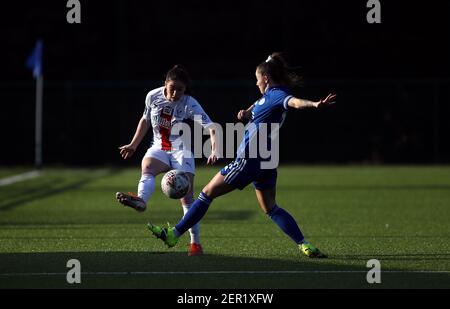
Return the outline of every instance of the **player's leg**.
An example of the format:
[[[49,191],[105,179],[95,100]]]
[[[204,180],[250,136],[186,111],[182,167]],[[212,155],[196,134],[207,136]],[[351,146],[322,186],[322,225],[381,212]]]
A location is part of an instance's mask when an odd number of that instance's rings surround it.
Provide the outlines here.
[[[180,201],[183,211],[183,216],[188,212],[192,205],[194,200],[193,198],[194,184],[195,166],[195,162],[194,157],[191,151],[185,150],[176,150],[169,153],[171,162],[172,168],[181,170],[187,174],[189,179],[190,185],[190,189],[184,197]],[[190,242],[188,248],[188,256],[194,256],[199,255],[203,253],[202,247],[200,243],[200,223],[197,223],[189,229],[190,238]]]
[[[188,248],[188,256],[195,256],[203,254],[203,250],[200,241],[200,223],[197,223],[188,230],[190,235],[190,242]],[[190,189],[186,195],[180,200],[184,216],[188,212],[194,202],[193,198],[194,174],[190,173],[187,173],[190,181]]]
[[[147,152],[142,161],[141,168],[142,170],[141,177],[138,184],[138,194],[117,192],[116,197],[119,202],[126,206],[132,207],[138,211],[143,211],[147,208],[147,203],[154,191],[155,185],[155,177],[161,173],[170,170],[170,163],[165,152],[155,148],[150,148]]]
[[[182,219],[175,227],[177,236],[184,234],[188,229],[197,224],[206,213],[213,199],[230,192],[236,188],[224,182],[224,176],[219,172],[213,177],[209,183],[205,186],[197,199],[191,206],[189,211],[185,215]]]
[[[261,208],[285,234],[291,238],[299,247],[302,253],[310,257],[317,258],[322,258],[327,257],[316,248],[304,239],[304,237],[297,223],[291,214],[290,214],[284,209],[278,206],[276,202],[276,170],[272,170],[264,173],[260,180],[254,182],[255,190],[257,199]]]
[[[300,245],[304,241],[304,237],[295,220],[287,211],[277,205],[275,200],[276,192],[276,187],[265,189],[259,187],[255,190],[257,199],[261,208],[285,234],[289,236],[296,244]]]
[[[173,228],[162,228],[149,223],[148,227],[155,236],[161,239],[170,247],[175,246],[178,241],[179,237],[183,234],[190,228],[201,220],[206,213],[213,199],[230,192],[237,188],[241,190],[250,183],[253,176],[249,168],[253,165],[245,159],[238,159],[228,165],[215,175],[204,188],[192,205],[190,209],[178,224]]]
[[[187,229],[201,220],[201,219],[206,213],[211,203],[214,199],[230,192],[236,189],[242,190],[244,188],[251,182],[252,176],[252,163],[245,159],[237,159],[225,167],[212,178],[208,184],[204,187],[197,200],[194,202],[189,211],[185,216],[175,227],[175,235],[182,235]]]
[[[155,177],[162,173],[171,170],[170,165],[165,162],[164,158],[165,154],[164,153],[158,156],[157,157],[154,152],[151,157],[144,157],[142,161],[142,172],[140,180],[138,186],[138,196],[144,200],[147,204],[155,189]]]
[[[189,229],[200,221],[206,213],[213,199],[232,191],[236,188],[224,181],[224,177],[219,171],[204,188],[197,199],[192,204],[189,210],[175,227],[163,228],[149,223],[148,226],[149,230],[158,238],[162,239],[168,247],[172,247],[176,245],[180,237]]]
[[[218,172],[202,190],[202,191],[208,198],[212,200],[216,198],[226,194],[236,189],[237,188],[225,182],[225,177],[220,173],[222,172]]]

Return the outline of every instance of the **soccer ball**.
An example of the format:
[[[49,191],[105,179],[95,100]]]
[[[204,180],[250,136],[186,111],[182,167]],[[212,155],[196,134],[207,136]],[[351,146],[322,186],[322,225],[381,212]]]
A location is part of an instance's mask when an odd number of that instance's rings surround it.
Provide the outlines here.
[[[188,175],[184,172],[180,170],[169,170],[163,177],[161,183],[161,188],[164,194],[170,198],[175,199],[180,199],[186,195],[190,188],[190,183]]]

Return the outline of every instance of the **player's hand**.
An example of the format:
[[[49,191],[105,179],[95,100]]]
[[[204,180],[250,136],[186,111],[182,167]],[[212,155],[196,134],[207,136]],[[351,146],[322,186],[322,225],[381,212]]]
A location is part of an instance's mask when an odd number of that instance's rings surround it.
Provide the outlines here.
[[[318,101],[316,106],[317,108],[330,105],[337,103],[336,102],[335,100],[337,96],[336,94],[329,94],[325,99],[321,99],[319,102]]]
[[[136,147],[135,147],[130,144],[126,145],[119,147],[120,151],[120,155],[121,155],[123,159],[126,159],[132,156],[134,153],[136,149]]]
[[[216,163],[218,158],[217,159],[217,154],[213,151],[208,158],[207,163],[207,165],[212,165]]]
[[[240,110],[237,115],[238,120],[245,120],[250,118],[250,114],[252,113],[245,110]]]

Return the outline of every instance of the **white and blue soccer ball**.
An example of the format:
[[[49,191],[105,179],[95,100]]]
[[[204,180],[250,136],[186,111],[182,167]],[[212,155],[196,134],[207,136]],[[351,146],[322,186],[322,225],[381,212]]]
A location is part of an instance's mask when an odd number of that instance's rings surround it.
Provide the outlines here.
[[[164,194],[168,197],[174,199],[179,199],[184,197],[188,192],[190,188],[190,183],[188,175],[184,172],[180,170],[169,170],[163,177],[161,183],[161,188]]]

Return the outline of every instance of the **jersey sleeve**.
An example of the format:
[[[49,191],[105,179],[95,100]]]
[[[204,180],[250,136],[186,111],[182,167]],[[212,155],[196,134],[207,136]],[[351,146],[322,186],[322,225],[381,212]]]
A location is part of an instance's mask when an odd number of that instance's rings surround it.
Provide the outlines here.
[[[285,97],[282,102],[282,105],[285,110],[288,110],[288,103],[291,98],[293,98],[293,96],[292,95],[289,95],[285,96]]]
[[[209,127],[213,124],[211,120],[196,99],[190,97],[187,103],[187,118],[191,119],[199,124],[204,128],[208,128]]]
[[[147,122],[151,121],[151,100],[152,96],[151,93],[148,93],[145,100],[145,108],[143,113],[143,117]]]

